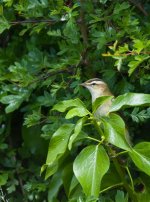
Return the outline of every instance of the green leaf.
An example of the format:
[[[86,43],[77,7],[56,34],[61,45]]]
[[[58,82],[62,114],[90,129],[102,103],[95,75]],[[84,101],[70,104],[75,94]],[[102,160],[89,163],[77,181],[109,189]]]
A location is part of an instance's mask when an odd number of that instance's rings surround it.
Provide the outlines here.
[[[107,101],[113,98],[113,96],[102,96],[98,98],[97,98],[93,104],[92,109],[93,107],[93,113],[95,113],[95,112],[98,108],[100,106]]]
[[[68,119],[72,118],[76,116],[81,117],[83,117],[91,113],[84,107],[76,107],[72,109],[68,111],[68,112],[65,117],[67,119]]]
[[[101,186],[101,190],[105,190],[107,187],[111,187],[115,185],[116,184],[120,184],[121,182],[120,176],[118,174],[118,172],[117,172],[115,167],[114,164],[110,164],[110,167],[108,171],[103,178]]]
[[[117,14],[121,14],[119,13],[123,12],[123,10],[125,10],[129,8],[130,6],[128,2],[124,2],[122,3],[116,3],[113,14],[119,15]]]
[[[72,162],[67,162],[67,166],[66,164],[65,167],[63,169],[62,176],[63,184],[65,191],[65,192],[67,195],[68,197],[69,195],[69,190],[71,186],[71,184],[73,177],[75,178],[73,174],[73,167]],[[78,182],[77,183],[78,185]]]
[[[83,189],[84,193],[88,196],[93,196],[97,197],[99,196],[101,181],[106,172],[108,171],[110,163],[109,160],[108,156],[104,148],[100,145],[92,145],[83,149],[80,153],[76,158],[73,165],[73,170],[75,174],[76,177],[80,183]]]
[[[144,61],[150,58],[150,56],[144,55],[137,55],[139,56],[135,56],[135,60],[134,61],[130,61],[128,65],[130,68],[128,72],[130,77],[131,75],[140,64]]]
[[[83,125],[84,123],[87,119],[87,117],[82,117],[84,118],[79,119],[75,127],[74,132],[70,137],[68,147],[69,150],[71,150],[73,142],[75,141],[77,137],[80,133]]]
[[[61,36],[61,30],[59,29],[55,30],[50,30],[46,33],[50,36],[59,37]]]
[[[2,186],[6,184],[8,179],[8,173],[4,172],[5,173],[0,173],[0,186]]]
[[[140,170],[144,172],[148,175],[150,176],[150,142],[142,142],[136,145],[135,146],[129,153],[130,156],[135,164]]]
[[[105,4],[107,1],[108,0],[99,0],[100,3]]]
[[[17,109],[19,108],[23,101],[29,97],[29,91],[27,90],[22,91],[19,95],[9,95],[5,96],[0,99],[0,102],[4,104],[8,104],[8,105],[5,109],[6,113],[8,113],[12,112]]]
[[[126,94],[118,96],[119,97],[115,98],[110,109],[110,112],[114,112],[120,110],[122,108],[127,108],[135,106],[140,106],[145,105],[150,106],[150,95],[148,94],[132,93],[126,93]]]
[[[104,128],[104,134],[106,138],[107,141],[112,144],[116,146],[125,150],[129,151],[131,150],[127,135],[127,134],[124,121],[123,120],[119,115],[115,114],[111,113],[113,114],[108,115],[110,116],[102,119],[102,120]]]
[[[150,118],[150,107],[145,110],[139,111],[141,109],[139,107],[135,107],[131,114],[130,115],[133,121],[139,123],[139,122],[143,122]]]
[[[77,98],[78,99],[65,100],[60,102],[55,105],[54,106],[52,110],[56,110],[60,112],[65,112],[68,108],[73,107],[85,107],[83,102],[79,99]]]
[[[115,202],[128,202],[128,194],[126,194],[126,197],[123,191],[117,190],[117,193],[115,197]]]
[[[41,117],[41,113],[40,110],[35,110],[32,112],[33,113],[26,116],[28,117],[25,117],[24,125],[27,125],[25,126],[30,127],[36,124],[40,121]]]
[[[10,28],[10,26],[8,22],[3,15],[2,17],[1,15],[0,20],[0,34],[5,30]]]
[[[70,18],[66,25],[66,26],[63,32],[65,36],[66,37],[72,42],[70,43],[77,44],[79,40],[79,36],[80,36],[78,31],[78,27],[77,24],[76,24],[74,19],[72,18]]]
[[[3,0],[3,1],[5,4],[5,6],[11,7],[13,3],[14,0]]]
[[[142,40],[136,39],[134,41],[133,39],[134,45],[133,46],[136,50],[138,54],[142,51],[140,50],[143,50],[145,47],[145,45]]]
[[[56,164],[59,158],[63,155],[67,148],[69,138],[72,131],[74,127],[74,124],[64,124],[54,133],[50,141],[47,157],[46,164],[48,167],[47,166],[47,171],[46,178],[47,178],[51,175],[52,175],[56,168],[57,167]]]
[[[48,197],[48,202],[53,202],[57,197],[57,195],[61,186],[62,186],[62,183],[61,172],[58,172],[54,175],[53,176],[49,184]]]

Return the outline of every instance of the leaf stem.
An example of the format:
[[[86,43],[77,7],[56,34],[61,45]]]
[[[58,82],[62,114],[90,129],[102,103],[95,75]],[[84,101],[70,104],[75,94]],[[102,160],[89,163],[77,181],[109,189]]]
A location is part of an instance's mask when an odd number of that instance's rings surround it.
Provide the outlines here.
[[[123,185],[122,181],[121,183],[115,184],[104,189],[100,191],[100,194],[104,192],[119,186],[123,186]]]
[[[104,135],[104,134],[100,126],[101,125],[98,125],[97,121],[93,118],[92,120],[95,127],[102,139],[103,139]]]
[[[132,188],[128,185],[128,183],[125,178],[125,174],[122,167],[120,165],[117,158],[115,157],[116,158],[112,158],[112,160],[118,174],[119,175],[124,187],[129,194],[129,195],[132,200],[132,202],[138,202],[138,200],[136,194]],[[93,123],[95,127],[95,128],[103,140],[103,137],[105,137],[103,132],[100,126],[100,124],[99,126],[97,122],[93,117]],[[105,144],[105,146],[107,150],[111,155],[112,153],[112,156],[114,155],[113,152],[114,153],[110,146],[109,146]]]
[[[92,140],[93,140],[99,143],[101,143],[101,141],[95,138],[89,136],[85,138]]]
[[[123,151],[118,153],[114,156],[117,157],[120,155],[128,153],[128,151]]]
[[[134,191],[134,185],[132,177],[129,169],[128,166],[125,167],[126,169],[131,182],[131,186]]]
[[[118,172],[119,175],[124,187],[129,194],[129,195],[133,202],[138,202],[138,200],[136,194],[132,188],[128,185],[128,183],[125,178],[125,174],[122,168],[119,163],[117,158],[112,158],[112,160],[117,172]],[[108,148],[111,154],[112,151],[110,150],[112,149],[107,147],[107,150]]]

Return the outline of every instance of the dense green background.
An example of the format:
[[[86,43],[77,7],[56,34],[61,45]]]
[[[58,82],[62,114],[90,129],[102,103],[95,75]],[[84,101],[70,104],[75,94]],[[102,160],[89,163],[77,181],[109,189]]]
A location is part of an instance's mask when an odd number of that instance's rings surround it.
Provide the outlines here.
[[[79,87],[79,83],[91,78],[96,77],[103,79],[107,82],[113,92],[116,96],[128,92],[150,93],[150,14],[149,16],[150,5],[148,0],[141,1],[131,0],[127,1],[117,0],[65,0],[0,0],[0,102],[0,151],[0,184],[4,195],[6,195],[4,201],[9,200],[9,202],[32,201],[37,201],[41,202],[48,201],[68,201],[67,191],[69,186],[65,181],[70,181],[72,174],[71,168],[73,160],[85,145],[83,143],[76,146],[66,158],[64,165],[60,166],[58,171],[55,176],[44,181],[44,174],[40,177],[40,168],[45,162],[47,154],[49,141],[53,133],[65,122],[63,114],[51,110],[54,104],[58,103],[58,101],[70,99],[78,97],[83,100],[90,110],[90,95],[86,90]],[[149,134],[150,127],[148,121],[150,117],[150,108],[134,108],[123,111],[123,113],[132,137],[133,144],[142,141],[150,141]],[[136,186],[137,192],[142,192],[145,186],[150,187],[150,178],[142,173],[139,178],[139,173],[136,168],[132,175],[136,181]],[[110,195],[104,195],[102,200],[114,200],[115,193],[110,193]],[[74,190],[74,196],[80,196],[81,189]],[[116,197],[122,197],[122,192],[118,192]],[[76,122],[75,118],[72,122]],[[74,201],[78,201],[76,197]]]

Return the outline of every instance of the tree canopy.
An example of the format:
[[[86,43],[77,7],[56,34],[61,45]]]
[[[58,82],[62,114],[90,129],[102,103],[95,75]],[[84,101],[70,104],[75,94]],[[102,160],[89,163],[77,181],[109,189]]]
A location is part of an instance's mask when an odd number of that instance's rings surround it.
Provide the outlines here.
[[[65,201],[74,202],[78,201],[87,202],[103,201],[127,202],[129,199],[146,202],[150,199],[150,148],[149,126],[150,110],[150,35],[150,4],[148,0],[141,1],[131,0],[92,0],[0,0],[0,107],[1,111],[0,122],[0,200],[12,202],[28,201],[51,202]],[[93,118],[92,114],[91,97],[87,90],[81,88],[79,84],[88,79],[96,77],[102,79],[106,82],[116,97],[110,112],[110,116],[103,118],[101,122],[105,140],[102,134],[97,136],[99,125]],[[132,149],[122,136],[125,130],[125,122],[126,122],[133,144]],[[104,98],[97,101],[96,107],[109,98]],[[123,119],[115,112],[122,109]],[[96,145],[97,138],[101,137]]]

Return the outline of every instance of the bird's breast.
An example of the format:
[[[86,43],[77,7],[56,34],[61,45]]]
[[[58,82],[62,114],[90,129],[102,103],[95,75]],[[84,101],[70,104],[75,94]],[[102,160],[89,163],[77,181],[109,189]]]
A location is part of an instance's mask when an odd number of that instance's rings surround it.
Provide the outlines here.
[[[112,103],[112,101],[110,100],[106,102],[99,107],[94,114],[95,117],[98,118],[103,117],[101,116],[106,116],[108,114],[110,107]]]

